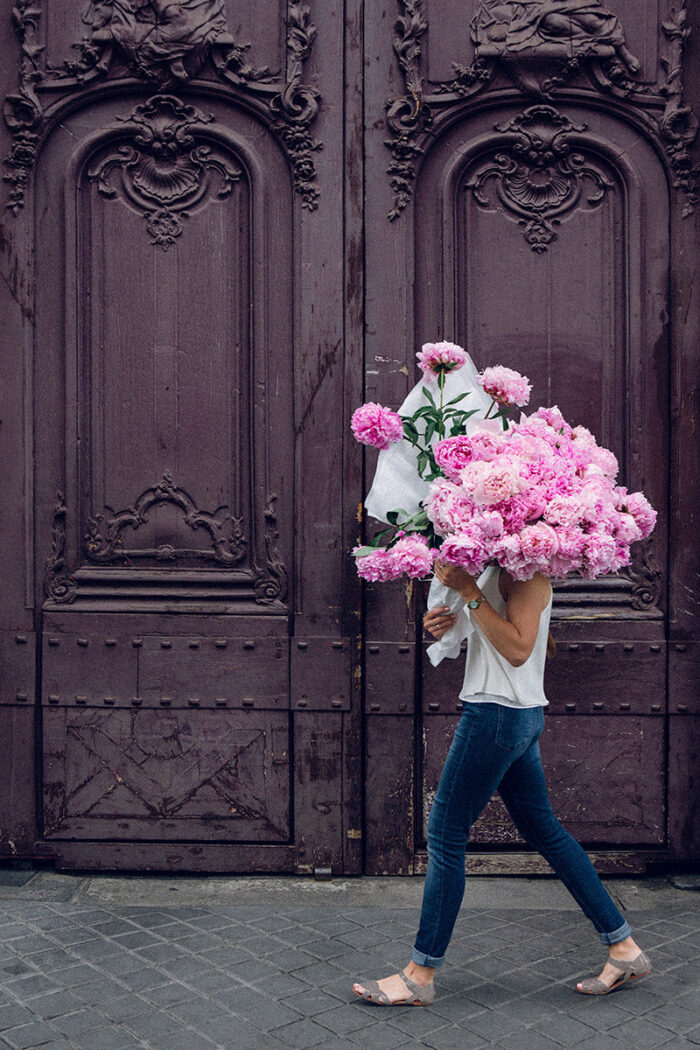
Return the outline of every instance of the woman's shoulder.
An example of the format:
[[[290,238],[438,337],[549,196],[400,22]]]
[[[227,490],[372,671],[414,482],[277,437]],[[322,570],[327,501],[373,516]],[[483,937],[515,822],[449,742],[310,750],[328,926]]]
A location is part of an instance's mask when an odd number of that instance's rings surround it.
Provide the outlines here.
[[[516,580],[508,571],[502,568],[499,581],[502,595],[506,601],[515,594],[541,601],[543,610],[547,606],[552,596],[552,586],[549,577],[538,572],[525,581]]]

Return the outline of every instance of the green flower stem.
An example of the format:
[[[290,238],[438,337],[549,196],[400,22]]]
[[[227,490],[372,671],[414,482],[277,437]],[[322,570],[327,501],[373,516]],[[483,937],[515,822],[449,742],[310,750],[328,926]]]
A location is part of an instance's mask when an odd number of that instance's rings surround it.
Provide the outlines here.
[[[441,371],[439,376],[440,398],[439,416],[438,425],[438,434],[441,440],[444,436],[443,401],[444,397],[445,371]]]

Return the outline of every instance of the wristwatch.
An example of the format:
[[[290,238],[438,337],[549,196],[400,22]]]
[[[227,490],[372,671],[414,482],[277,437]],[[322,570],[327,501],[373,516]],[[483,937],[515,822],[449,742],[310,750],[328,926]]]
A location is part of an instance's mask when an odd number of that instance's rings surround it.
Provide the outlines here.
[[[486,600],[484,594],[480,594],[478,598],[473,599],[469,600],[466,604],[467,608],[474,610],[478,609],[482,602]]]

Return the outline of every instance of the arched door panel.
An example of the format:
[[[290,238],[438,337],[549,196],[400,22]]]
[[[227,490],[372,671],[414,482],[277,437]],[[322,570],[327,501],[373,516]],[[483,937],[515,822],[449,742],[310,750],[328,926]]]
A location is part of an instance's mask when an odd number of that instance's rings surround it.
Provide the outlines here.
[[[574,834],[593,847],[659,847],[665,844],[664,747],[666,691],[663,571],[667,562],[667,462],[669,425],[666,328],[669,257],[669,195],[665,171],[656,151],[631,125],[595,110],[545,104],[527,107],[512,105],[489,108],[452,124],[427,157],[416,186],[416,312],[419,343],[436,332],[452,333],[481,367],[498,362],[526,373],[534,385],[532,407],[557,404],[571,424],[585,424],[619,458],[620,481],[632,491],[643,488],[662,513],[652,539],[637,549],[630,571],[596,581],[568,580],[557,585],[553,628],[560,650],[548,668],[546,686],[551,703],[543,747],[560,813]],[[431,799],[453,724],[454,672],[426,667],[423,682],[424,799]],[[521,843],[501,804],[494,801],[474,828],[473,850]],[[434,281],[435,263],[439,258],[442,281]],[[619,680],[628,665],[629,688]]]
[[[43,755],[44,835],[51,840],[289,842],[292,828],[290,790],[289,567],[293,513],[291,305],[291,221],[293,192],[284,158],[275,143],[241,111],[200,98],[186,101],[160,94],[85,107],[65,120],[47,143],[37,169],[37,216],[62,206],[62,221],[37,230],[36,408],[38,521],[53,509],[54,552],[38,549],[46,564],[43,599]],[[275,251],[270,250],[272,213],[275,217]]]

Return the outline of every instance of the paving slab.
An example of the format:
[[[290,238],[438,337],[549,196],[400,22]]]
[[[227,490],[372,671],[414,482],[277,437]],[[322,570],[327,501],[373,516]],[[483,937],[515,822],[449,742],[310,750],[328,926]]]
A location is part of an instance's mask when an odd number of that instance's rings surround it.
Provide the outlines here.
[[[23,884],[0,882],[0,1050],[331,1050],[442,1050],[499,1047],[503,1050],[550,1050],[693,1049],[700,1042],[700,896],[663,878],[605,881],[653,961],[654,975],[607,998],[582,997],[573,990],[576,978],[596,972],[604,958],[597,936],[561,885],[552,879],[471,878],[445,967],[439,972],[435,1005],[418,1010],[378,1008],[359,1001],[351,992],[352,977],[379,977],[408,958],[422,895],[423,879],[342,879],[321,883],[296,878],[99,876],[39,871]]]

